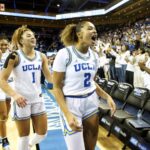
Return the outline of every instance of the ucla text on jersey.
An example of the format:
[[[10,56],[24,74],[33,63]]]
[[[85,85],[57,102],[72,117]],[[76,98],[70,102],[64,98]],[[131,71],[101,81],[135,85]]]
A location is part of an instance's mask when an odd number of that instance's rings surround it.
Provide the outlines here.
[[[41,70],[41,65],[36,64],[38,65],[34,64],[28,64],[30,65],[26,65],[22,66],[23,70],[23,71],[27,71],[30,70],[28,71],[33,70]]]
[[[74,67],[76,72],[83,70],[95,70],[95,66],[92,64],[86,63],[82,63],[80,64],[75,64]]]

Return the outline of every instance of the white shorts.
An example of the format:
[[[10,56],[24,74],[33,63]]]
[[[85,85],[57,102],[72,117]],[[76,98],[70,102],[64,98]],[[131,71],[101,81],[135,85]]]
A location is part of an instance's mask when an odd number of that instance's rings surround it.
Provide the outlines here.
[[[66,103],[70,112],[72,112],[76,117],[78,121],[80,126],[82,126],[82,121],[92,116],[93,115],[98,113],[99,101],[98,97],[96,93],[97,92],[93,92],[90,96],[83,98],[79,98],[80,96],[77,98],[70,97],[66,97]],[[67,145],[67,149],[70,150],[76,150],[76,146],[78,145],[78,149],[81,150],[85,150],[84,143],[83,135],[83,131],[80,132],[76,132],[72,131],[72,130],[68,124],[68,123],[64,115],[62,114],[60,115],[62,128],[65,140]]]
[[[75,98],[66,97],[66,103],[70,112],[72,112],[77,118],[80,125],[82,126],[82,122],[85,118],[86,119],[95,114],[98,113],[99,101],[98,97],[95,91],[94,93],[91,93],[93,94],[89,96],[84,98],[77,98],[73,97]],[[68,123],[67,123],[64,115],[60,115],[62,116],[62,122],[66,123],[64,125],[65,129],[67,127],[68,129],[66,130],[71,131],[71,129],[68,125]]]
[[[46,113],[45,111],[45,107],[44,102],[41,102],[28,104],[23,108],[19,107],[16,103],[17,102],[13,102],[12,113],[12,118],[15,120],[23,120],[31,118],[31,116],[36,116]]]

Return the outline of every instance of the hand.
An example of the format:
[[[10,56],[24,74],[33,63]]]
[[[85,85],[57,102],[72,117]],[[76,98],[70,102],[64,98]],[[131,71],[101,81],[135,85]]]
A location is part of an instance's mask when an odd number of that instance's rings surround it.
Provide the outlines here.
[[[19,94],[15,94],[17,95],[13,96],[13,98],[16,102],[18,106],[22,108],[26,106],[27,104],[26,99],[22,96]]]
[[[143,62],[139,62],[138,64],[141,70],[144,71],[145,63]]]
[[[110,95],[107,100],[107,102],[110,108],[111,112],[111,118],[113,116],[116,110],[116,105]]]
[[[129,60],[127,56],[125,58],[126,63],[127,62],[129,62]]]
[[[78,120],[77,119],[72,113],[68,113],[66,116],[67,120],[69,125],[73,131],[77,131],[79,132],[83,129],[82,128],[79,124]]]

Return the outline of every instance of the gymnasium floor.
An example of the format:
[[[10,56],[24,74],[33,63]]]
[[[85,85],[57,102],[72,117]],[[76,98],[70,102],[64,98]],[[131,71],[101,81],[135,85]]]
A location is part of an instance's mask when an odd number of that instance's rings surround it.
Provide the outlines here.
[[[48,117],[48,135],[46,139],[40,144],[40,150],[67,150],[62,134],[60,125],[59,116],[59,111],[58,106],[52,94],[50,94],[47,90],[43,89],[43,93],[45,101],[46,108]],[[95,149],[96,150],[121,150],[123,146],[123,143],[118,140],[114,135],[111,135],[109,138],[106,136],[107,132],[103,127],[99,126],[99,133],[98,137],[97,146]],[[7,127],[8,125],[8,138],[9,138],[12,150],[17,150],[17,131],[15,125],[15,123],[9,119],[8,122]],[[32,150],[36,150],[35,146]],[[31,131],[31,137],[33,132],[34,131]],[[0,149],[1,150],[1,146]]]

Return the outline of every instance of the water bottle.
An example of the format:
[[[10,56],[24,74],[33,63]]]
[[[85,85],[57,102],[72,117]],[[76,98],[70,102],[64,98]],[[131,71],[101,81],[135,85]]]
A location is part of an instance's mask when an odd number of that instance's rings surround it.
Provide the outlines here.
[[[142,111],[140,109],[137,114],[138,121],[139,120],[141,120],[142,115]]]

